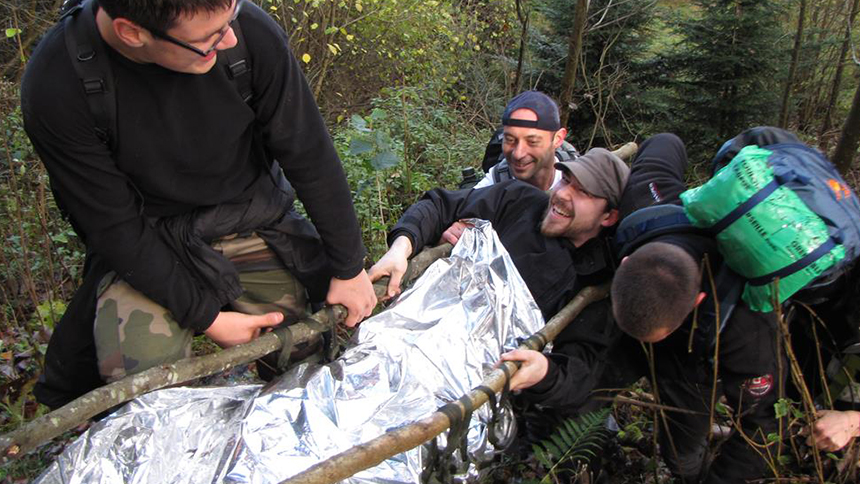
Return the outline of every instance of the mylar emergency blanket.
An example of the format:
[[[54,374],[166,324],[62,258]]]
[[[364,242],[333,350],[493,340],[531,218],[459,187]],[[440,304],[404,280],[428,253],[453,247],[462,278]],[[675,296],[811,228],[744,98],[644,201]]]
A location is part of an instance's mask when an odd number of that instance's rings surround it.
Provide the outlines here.
[[[41,484],[66,483],[278,483],[329,457],[381,435],[388,430],[419,420],[478,385],[503,352],[517,346],[517,339],[535,332],[544,325],[540,311],[489,223],[478,221],[477,228],[466,231],[449,258],[435,262],[422,277],[389,308],[364,322],[342,356],[329,365],[300,365],[265,388],[259,385],[213,388],[177,388],[161,390],[138,398],[96,424],[66,449],[37,482]],[[418,483],[422,467],[422,450],[418,448],[393,457],[344,481],[352,483]],[[485,432],[489,414],[486,406],[474,412],[468,437],[469,454],[479,460],[493,453]]]

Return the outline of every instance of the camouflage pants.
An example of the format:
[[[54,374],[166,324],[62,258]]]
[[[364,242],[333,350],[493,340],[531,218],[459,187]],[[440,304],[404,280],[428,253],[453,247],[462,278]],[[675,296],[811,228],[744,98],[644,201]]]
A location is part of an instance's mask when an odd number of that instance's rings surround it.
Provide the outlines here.
[[[148,298],[111,272],[104,277],[99,285],[94,331],[99,370],[104,381],[111,382],[162,364],[168,364],[191,355],[191,345],[195,331],[180,327],[168,310]],[[231,235],[214,242],[212,246],[236,265],[244,294],[230,304],[230,309],[247,314],[262,314],[274,311],[283,312],[286,323],[296,321],[307,314],[307,297],[303,286],[281,264],[274,254],[256,234],[245,237]]]

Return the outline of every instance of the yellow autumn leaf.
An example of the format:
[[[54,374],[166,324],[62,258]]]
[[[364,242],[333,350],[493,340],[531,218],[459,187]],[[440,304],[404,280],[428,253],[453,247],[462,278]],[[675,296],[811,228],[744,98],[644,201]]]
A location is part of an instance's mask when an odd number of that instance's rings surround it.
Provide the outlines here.
[[[362,12],[363,8],[361,3],[356,3],[355,7],[358,12]]]
[[[328,44],[328,48],[331,53],[337,56],[338,50],[334,45],[330,44]]]
[[[311,56],[307,53],[305,53],[302,57],[302,61],[306,63],[306,64],[310,62],[311,60]]]
[[[318,28],[319,27],[318,23],[314,22],[310,27],[311,30],[314,30]]]

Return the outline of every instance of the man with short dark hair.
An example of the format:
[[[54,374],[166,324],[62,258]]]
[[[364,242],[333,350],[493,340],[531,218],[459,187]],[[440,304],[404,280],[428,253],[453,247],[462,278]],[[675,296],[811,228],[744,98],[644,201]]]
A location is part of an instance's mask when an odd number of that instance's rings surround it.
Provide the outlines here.
[[[308,298],[347,305],[351,326],[372,312],[376,299],[362,264],[365,252],[342,167],[300,68],[288,47],[286,34],[266,13],[247,0],[87,0],[45,35],[30,60],[22,84],[22,107],[26,129],[50,176],[54,195],[88,248],[85,281],[53,335],[46,357],[46,371],[35,392],[40,400],[54,408],[100,384],[188,355],[193,334],[203,332],[222,347],[248,342],[265,328],[303,316]],[[314,221],[313,226],[292,209],[296,192]],[[231,51],[241,58],[227,63]]]
[[[662,242],[653,242],[645,245],[637,250],[618,268],[613,286],[614,296],[613,311],[621,329],[630,336],[645,342],[657,342],[678,328],[704,296],[700,291],[701,285],[701,272],[697,263],[691,255],[678,246]]]
[[[611,288],[612,309],[618,326],[639,341],[653,343],[651,354],[657,387],[653,390],[662,404],[696,412],[692,414],[668,411],[660,432],[661,451],[672,472],[685,482],[734,483],[762,477],[766,469],[766,461],[748,442],[764,443],[778,425],[773,406],[777,402],[780,378],[775,315],[755,312],[740,303],[733,307],[720,304],[730,289],[744,282],[721,269],[722,260],[714,239],[695,230],[659,227],[651,234],[643,234],[639,242],[626,246]],[[643,142],[631,169],[631,175],[620,205],[621,216],[628,217],[643,208],[680,203],[679,194],[685,190],[684,175],[687,164],[685,146],[678,137],[670,134],[659,134]],[[719,401],[715,377],[720,379],[720,390],[732,412],[737,424],[731,437],[719,448],[719,455],[709,468],[705,461],[711,427],[711,403]],[[617,352],[637,374],[647,373],[648,363],[633,355],[641,355],[636,342]],[[617,236],[619,240],[626,232],[623,223]]]

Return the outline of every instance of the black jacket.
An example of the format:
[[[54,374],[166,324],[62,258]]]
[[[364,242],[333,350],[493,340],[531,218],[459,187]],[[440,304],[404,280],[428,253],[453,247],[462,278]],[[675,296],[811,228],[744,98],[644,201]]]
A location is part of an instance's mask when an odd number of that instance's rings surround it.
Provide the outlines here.
[[[92,334],[95,289],[102,274],[111,270],[152,300],[168,309],[181,326],[201,331],[211,325],[224,303],[239,290],[223,267],[208,275],[188,257],[186,243],[205,245],[205,239],[195,240],[188,220],[209,212],[209,221],[225,214],[218,211],[250,203],[270,177],[269,170],[274,159],[300,197],[314,226],[293,221],[292,229],[272,236],[292,238],[293,246],[279,252],[289,267],[301,272],[303,268],[327,281],[331,277],[350,278],[362,271],[365,252],[344,172],[301,69],[288,47],[286,34],[265,12],[248,2],[238,17],[246,44],[254,97],[246,103],[220,62],[204,75],[183,74],[152,64],[136,64],[105,45],[114,82],[117,107],[115,149],[109,149],[96,135],[94,120],[64,40],[65,24],[59,23],[44,36],[30,60],[22,84],[22,109],[26,130],[49,174],[53,191],[88,248],[84,282],[55,331],[46,356],[46,378],[36,390],[38,399],[54,407],[99,385]],[[266,200],[282,206],[265,212],[258,228],[277,226],[283,220],[296,218],[287,197]],[[229,234],[230,226],[250,221],[244,214],[237,219],[216,220],[206,238]],[[189,238],[174,238],[184,230]],[[314,247],[296,250],[307,242]]]
[[[577,248],[564,238],[547,238],[540,233],[540,223],[550,200],[546,193],[524,182],[512,180],[477,190],[448,191],[437,189],[428,192],[406,211],[389,235],[389,243],[402,234],[411,239],[415,253],[428,244],[435,243],[453,222],[466,218],[480,218],[491,222],[546,319],[551,318],[584,287],[608,281],[614,269],[606,235],[602,234]],[[608,299],[591,305],[559,335],[549,356],[550,364],[547,376],[535,386],[523,392],[526,398],[547,406],[577,406],[583,402],[596,383],[604,356],[614,334],[614,325],[609,317]]]
[[[186,267],[147,221],[154,218],[183,214],[204,207],[246,200],[258,178],[265,177],[273,159],[278,162],[303,203],[323,242],[335,277],[350,278],[362,271],[365,252],[342,166],[300,68],[289,49],[284,31],[264,12],[248,2],[239,16],[252,71],[253,100],[246,104],[222,64],[201,75],[178,73],[154,64],[137,64],[105,45],[115,83],[117,107],[116,149],[112,151],[99,141],[81,83],[73,67],[64,40],[64,23],[58,24],[45,35],[30,60],[22,84],[22,109],[27,133],[49,173],[52,188],[91,253],[102,258],[130,285],[169,310],[183,327],[206,328],[221,309],[218,297]]]
[[[739,421],[744,433],[751,438],[757,439],[776,430],[773,406],[777,399],[779,380],[775,325],[773,314],[755,313],[739,303],[720,334],[718,370],[722,391],[732,409],[741,409]],[[653,345],[654,364],[662,404],[698,411],[700,415],[675,414],[669,421],[674,444],[682,455],[702,445],[710,429],[708,414],[714,375],[714,348],[715,326],[711,317],[703,316],[713,304],[710,286],[705,281],[701,288],[708,296],[699,306],[696,322],[692,315],[673,333],[665,339]],[[623,216],[650,205],[680,203],[679,195],[685,190],[684,175],[687,165],[687,157],[683,142],[672,134],[659,134],[643,142],[631,169],[631,173],[620,205]],[[742,482],[763,476],[764,461],[743,439],[737,432],[720,447],[720,455],[714,461],[704,481],[709,484]],[[699,262],[706,254],[715,271],[722,263],[714,238],[684,231],[660,235],[650,240],[677,245]],[[639,343],[626,336],[621,345],[628,350],[629,363],[644,376],[649,376],[649,363],[639,358]],[[671,460],[668,442],[664,441],[664,456]],[[755,382],[767,382],[756,387]]]

